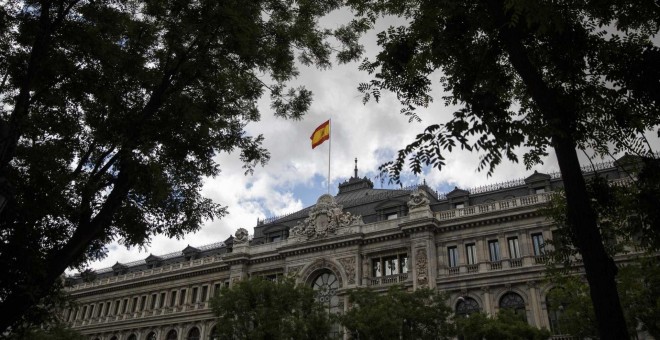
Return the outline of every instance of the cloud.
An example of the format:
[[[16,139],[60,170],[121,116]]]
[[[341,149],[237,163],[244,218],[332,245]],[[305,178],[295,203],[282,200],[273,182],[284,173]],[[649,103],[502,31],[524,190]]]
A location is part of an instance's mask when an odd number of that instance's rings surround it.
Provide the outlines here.
[[[409,122],[409,118],[401,115],[399,102],[392,93],[383,93],[379,103],[371,101],[363,105],[362,96],[357,90],[358,83],[372,79],[367,73],[357,71],[358,62],[323,71],[308,67],[300,66],[300,75],[293,85],[304,85],[314,93],[314,101],[309,112],[302,121],[284,120],[273,116],[267,94],[258,104],[263,116],[260,122],[247,125],[246,130],[251,135],[261,134],[265,137],[264,146],[271,152],[271,160],[265,167],[256,169],[254,175],[245,176],[238,154],[220,154],[215,157],[223,172],[218,177],[206,179],[202,194],[227,207],[230,214],[220,220],[208,221],[198,232],[189,234],[179,240],[158,236],[142,251],[135,248],[129,250],[116,243],[108,245],[109,253],[107,258],[92,264],[93,268],[109,267],[116,262],[127,262],[145,258],[149,253],[162,254],[183,249],[188,245],[199,246],[224,240],[242,226],[252,232],[258,219],[293,212],[315,203],[317,197],[325,193],[328,168],[328,149],[331,143],[332,153],[331,176],[331,192],[336,193],[338,183],[353,175],[354,157],[359,159],[359,175],[375,178],[379,164],[392,159],[396,151],[406,145],[429,124],[445,122],[458,107],[444,107],[441,88],[437,85],[432,92],[435,100],[428,108],[418,110],[423,122]],[[489,179],[485,171],[476,172],[480,154],[459,150],[447,155],[446,165],[441,172],[429,168],[420,176],[406,175],[407,184],[419,183],[424,180],[439,191],[456,187],[467,188],[525,177],[534,171],[547,172],[559,170],[554,155],[549,156],[542,165],[528,171],[523,165],[504,161]],[[332,140],[312,150],[309,138],[314,129],[328,119],[332,119]],[[346,12],[337,12],[322,20],[323,24],[335,26],[347,21]],[[376,50],[375,32],[363,38],[369,56],[373,56]],[[377,24],[380,31],[389,25],[403,22],[389,18]],[[432,75],[434,83],[438,84],[441,73]],[[378,188],[382,184],[374,181]]]

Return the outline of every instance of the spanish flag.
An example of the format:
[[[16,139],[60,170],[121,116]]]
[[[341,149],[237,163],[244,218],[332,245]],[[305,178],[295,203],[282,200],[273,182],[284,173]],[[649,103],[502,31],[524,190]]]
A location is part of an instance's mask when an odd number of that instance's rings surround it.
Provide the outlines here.
[[[313,149],[324,142],[324,141],[329,140],[330,136],[330,120],[328,120],[315,129],[315,130],[311,136],[312,149]]]

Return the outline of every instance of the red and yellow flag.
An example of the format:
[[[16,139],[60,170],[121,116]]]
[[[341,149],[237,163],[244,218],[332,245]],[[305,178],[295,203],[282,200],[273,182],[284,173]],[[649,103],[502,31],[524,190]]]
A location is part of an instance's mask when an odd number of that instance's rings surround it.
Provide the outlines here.
[[[312,149],[313,149],[324,142],[324,141],[329,140],[330,136],[330,120],[328,120],[315,129],[315,130],[311,136]]]

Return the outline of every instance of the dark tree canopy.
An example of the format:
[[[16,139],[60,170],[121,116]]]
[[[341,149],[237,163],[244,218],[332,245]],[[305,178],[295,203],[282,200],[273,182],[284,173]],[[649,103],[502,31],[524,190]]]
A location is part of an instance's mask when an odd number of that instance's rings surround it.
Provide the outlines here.
[[[452,311],[447,305],[447,296],[431,289],[420,289],[410,292],[401,287],[396,286],[385,292],[378,292],[367,289],[359,289],[351,291],[348,295],[351,308],[339,317],[340,322],[355,339],[448,339],[454,336],[454,328],[450,321]]]
[[[430,165],[440,169],[445,163],[444,153],[457,148],[478,151],[482,157],[477,169],[487,169],[489,175],[504,158],[519,162],[521,153],[526,167],[538,164],[551,148],[556,154],[566,191],[568,224],[572,230],[573,242],[583,259],[602,339],[622,339],[628,336],[615,282],[617,268],[605,248],[589,198],[577,155],[578,150],[593,151],[595,155],[609,156],[624,151],[640,156],[649,156],[652,151],[645,134],[659,132],[660,118],[660,49],[653,41],[660,27],[660,9],[655,2],[617,1],[530,1],[520,0],[455,1],[349,0],[359,14],[373,20],[382,14],[405,17],[407,24],[380,33],[378,42],[382,49],[373,60],[365,60],[360,68],[373,75],[373,81],[359,85],[367,100],[378,97],[385,90],[395,92],[404,107],[402,112],[416,119],[415,108],[425,106],[433,99],[429,94],[433,84],[440,83],[448,95],[442,99],[447,103],[462,105],[447,122],[434,122],[409,145],[400,151],[395,161],[386,164],[380,169],[397,181],[407,161],[415,173]]]
[[[272,109],[277,116],[298,119],[308,109],[312,94],[304,88],[288,89],[286,83],[297,75],[296,60],[323,68],[330,66],[333,49],[329,42],[331,36],[345,43],[345,49],[337,51],[340,61],[350,60],[361,48],[355,43],[356,31],[362,29],[360,21],[333,31],[317,28],[316,19],[337,8],[342,1],[284,1],[278,0],[246,1],[211,1],[147,0],[89,1],[85,0],[28,1],[10,0],[0,8],[0,197],[4,206],[0,218],[0,333],[13,324],[51,289],[52,285],[68,266],[81,267],[88,261],[104,256],[108,241],[117,240],[128,246],[142,246],[156,233],[175,238],[198,229],[204,220],[223,217],[226,208],[200,195],[203,178],[221,172],[214,156],[221,152],[239,152],[247,173],[270,156],[261,146],[262,136],[247,136],[243,127],[261,117],[256,102],[268,90],[272,96]]]
[[[236,283],[232,288],[224,287],[217,296],[213,298],[211,302],[214,313],[218,316],[218,324],[217,333],[220,339],[327,339],[331,338],[332,321],[330,316],[321,304],[316,301],[314,290],[310,287],[295,284],[295,280],[290,278],[279,282],[275,282],[259,278],[254,278]]]

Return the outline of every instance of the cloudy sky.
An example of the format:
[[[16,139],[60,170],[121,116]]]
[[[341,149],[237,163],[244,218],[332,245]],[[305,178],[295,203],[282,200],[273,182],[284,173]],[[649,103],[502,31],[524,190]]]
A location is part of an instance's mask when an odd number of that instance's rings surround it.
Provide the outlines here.
[[[394,95],[384,92],[380,104],[372,101],[363,106],[361,94],[356,89],[359,83],[370,79],[368,74],[357,71],[357,63],[332,67],[325,71],[302,67],[298,82],[314,92],[314,101],[308,114],[300,121],[285,120],[273,117],[267,97],[261,101],[262,120],[247,127],[247,132],[252,135],[264,134],[264,146],[271,152],[271,160],[266,166],[257,168],[253,175],[245,176],[237,154],[222,154],[215,156],[222,169],[220,176],[207,179],[202,194],[228,207],[229,215],[220,220],[208,221],[198,232],[186,235],[181,239],[170,239],[160,236],[154,238],[146,249],[128,248],[116,242],[108,245],[109,253],[105,259],[91,264],[96,269],[112,266],[116,262],[128,262],[145,258],[151,253],[158,255],[181,250],[188,245],[199,246],[224,240],[242,226],[252,233],[258,219],[290,213],[315,203],[316,199],[326,191],[328,162],[328,141],[312,151],[309,138],[316,127],[328,119],[332,119],[331,193],[337,194],[337,184],[349,178],[353,174],[354,158],[358,158],[359,175],[371,178],[379,189],[381,183],[375,179],[378,165],[393,159],[395,152],[410,142],[429,124],[447,121],[456,107],[444,107],[441,98],[443,94],[439,85],[433,94],[436,101],[426,109],[418,111],[423,122],[408,123],[408,117],[399,114],[400,107]],[[559,169],[553,154],[542,165],[528,171],[522,164],[505,163],[499,167],[490,179],[485,172],[476,172],[479,154],[456,151],[447,158],[447,165],[442,172],[428,171],[419,176],[408,176],[408,184],[419,184],[423,180],[440,192],[447,192],[455,186],[466,188],[525,177],[534,171],[547,172]],[[363,38],[368,57],[377,52],[374,33]],[[346,21],[344,16],[337,14],[324,19],[323,25],[335,27]],[[378,29],[381,30],[392,24],[392,20],[380,22]],[[437,84],[439,73],[435,78]]]

